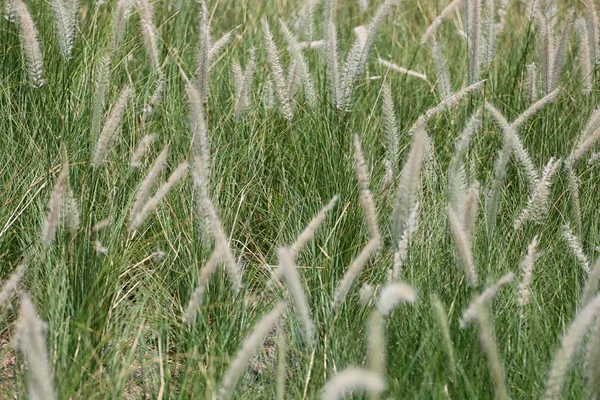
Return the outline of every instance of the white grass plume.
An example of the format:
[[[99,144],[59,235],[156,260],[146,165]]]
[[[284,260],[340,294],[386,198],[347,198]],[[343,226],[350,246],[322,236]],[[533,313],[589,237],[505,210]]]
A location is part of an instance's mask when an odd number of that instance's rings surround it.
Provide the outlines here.
[[[105,101],[109,82],[111,61],[109,57],[105,54],[101,59],[96,66],[94,80],[94,91],[92,99],[91,120],[91,136],[94,140],[98,140],[101,130],[102,119],[104,111]]]
[[[164,94],[165,88],[165,76],[161,69],[157,69],[157,77],[155,81],[155,88],[150,97],[144,106],[141,118],[141,122],[142,130],[145,125],[148,119],[154,112],[156,107],[162,99]]]
[[[529,304],[531,295],[530,286],[533,279],[533,269],[537,256],[538,237],[536,235],[532,240],[528,247],[525,255],[521,262],[522,278],[518,290],[518,303],[519,305],[521,318],[523,319],[525,307]]]
[[[156,135],[149,134],[151,135],[146,135],[141,138],[131,158],[130,165],[131,168],[140,168],[142,165],[140,160],[146,153],[148,149],[154,140]]]
[[[183,178],[187,172],[189,165],[187,162],[182,162],[169,177],[167,181],[161,186],[160,186],[155,195],[148,199],[148,200],[137,214],[134,215],[130,225],[130,231],[133,231],[140,227],[149,214],[155,209],[163,198],[167,195],[171,188]]]
[[[71,235],[75,235],[79,229],[80,223],[80,213],[78,201],[75,198],[72,189],[68,188],[65,192],[65,195],[63,208],[61,211],[64,216],[65,224],[67,230]]]
[[[469,241],[471,241],[471,239],[475,225],[476,220],[479,209],[479,204],[480,184],[476,179],[468,190],[464,200],[464,208],[462,216],[462,222]]]
[[[385,286],[381,291],[377,303],[377,309],[383,316],[387,316],[402,302],[414,303],[417,298],[416,291],[409,285],[403,282],[395,282]]]
[[[557,86],[566,59],[567,51],[567,47],[569,40],[572,27],[574,10],[572,9],[568,11],[563,24],[563,28],[558,41],[552,55],[552,62],[550,80],[548,84],[548,91],[554,90]]]
[[[202,268],[197,286],[192,295],[185,310],[183,318],[187,324],[192,324],[196,315],[198,308],[201,306],[206,288],[210,279],[216,270],[221,252],[221,248],[216,246],[211,255]]]
[[[586,273],[588,274],[590,273],[589,264],[590,266],[589,260],[583,248],[581,241],[578,236],[574,234],[569,226],[566,225],[562,227],[561,232],[564,239],[569,248]]]
[[[157,30],[153,21],[153,7],[150,0],[136,0],[136,7],[140,17],[140,26],[142,34],[148,54],[152,63],[152,67],[156,71],[160,69],[160,63],[159,56]]]
[[[38,399],[51,400],[55,398],[51,380],[53,380],[50,367],[50,361],[48,357],[44,337],[45,324],[39,318],[29,295],[23,292],[20,296],[20,301],[19,316],[15,325],[14,342],[15,348],[21,352],[24,356],[27,367],[27,377],[26,381],[28,394],[29,399]]]
[[[132,96],[133,92],[130,86],[125,86],[122,90],[117,100],[110,111],[105,122],[99,137],[92,161],[92,165],[95,170],[97,168],[103,163],[106,156],[109,151],[116,134],[120,122],[124,114],[127,104]]]
[[[514,129],[516,130],[527,121],[543,108],[548,105],[556,101],[561,91],[561,88],[556,88],[541,99],[533,104],[527,109],[516,119],[511,123]]]
[[[59,50],[64,59],[70,59],[75,35],[77,20],[77,15],[79,8],[79,0],[50,0],[50,5],[54,12],[54,17],[55,21],[57,38]]]
[[[288,249],[282,248],[278,252],[280,268],[287,284],[289,293],[293,300],[295,309],[303,330],[303,335],[309,347],[313,347],[314,343],[315,329],[307,299],[305,294],[295,265],[291,253]]]
[[[310,41],[313,39],[314,31],[314,15],[316,7],[318,6],[319,0],[304,0],[303,3],[304,3],[301,11],[300,20],[300,26],[302,30],[302,36],[306,41]]]
[[[457,247],[458,257],[469,282],[472,287],[476,287],[478,284],[478,274],[473,260],[472,247],[469,235],[459,217],[455,212],[453,208],[449,206],[448,210],[448,214],[452,233],[456,247]]]
[[[308,42],[308,41],[299,42],[299,47],[304,50],[305,49],[321,49],[325,46],[325,42],[322,38],[321,40],[312,41]]]
[[[206,175],[206,169],[201,158],[196,156],[194,163],[193,176],[194,184],[199,193],[199,199],[198,204],[201,214],[205,214],[211,231],[214,236],[215,240],[217,246],[221,247],[222,251],[221,256],[228,274],[230,280],[234,288],[235,294],[239,293],[242,287],[242,271],[233,254],[229,245],[229,241],[220,221],[212,201],[209,196],[208,183]]]
[[[468,307],[464,312],[459,325],[464,328],[470,321],[476,320],[478,309],[488,305],[493,299],[499,290],[505,285],[513,281],[514,275],[511,271],[503,276],[495,283],[489,286],[478,296],[472,300]]]
[[[414,135],[410,150],[401,173],[400,182],[397,190],[396,199],[392,216],[392,221],[393,237],[397,241],[407,225],[408,218],[418,199],[418,194],[420,182],[420,176],[423,160],[425,136],[426,134],[424,127]]]
[[[465,125],[457,142],[455,151],[451,160],[448,173],[448,192],[449,202],[459,214],[463,214],[464,199],[466,190],[466,178],[464,174],[463,164],[471,142],[473,138],[477,133],[481,126],[481,114],[482,109],[478,108],[471,116]]]
[[[336,194],[313,218],[303,231],[299,234],[295,241],[289,249],[290,255],[294,261],[301,250],[302,250],[308,241],[312,239],[316,231],[325,219],[327,214],[334,208],[339,198]]]
[[[551,25],[546,14],[539,11],[536,14],[536,18],[538,26],[538,44],[540,51],[540,68],[542,84],[542,90],[545,95],[550,92],[552,76],[553,52],[554,51],[553,36],[551,30]]]
[[[235,105],[236,121],[240,118],[242,113],[248,110],[251,106],[251,102],[250,93],[252,85],[255,67],[255,58],[254,49],[252,49],[249,62],[248,63],[245,71],[242,71],[240,66],[236,63],[238,67],[234,67],[235,70],[239,68],[239,72],[234,72],[234,76],[238,74],[240,75],[236,78],[236,92]]]
[[[546,390],[543,398],[546,400],[559,400],[562,396],[563,386],[573,358],[587,331],[590,324],[595,320],[600,309],[600,296],[595,296],[578,314],[573,321],[564,335],[559,349],[555,354],[550,371],[547,376]]]
[[[362,271],[372,253],[376,252],[379,247],[380,241],[380,237],[376,237],[371,239],[361,251],[357,257],[353,261],[348,269],[338,284],[334,293],[333,306],[334,308],[338,308],[344,301],[351,287],[355,280]]]
[[[290,120],[293,118],[293,114],[290,96],[285,80],[285,74],[280,59],[279,52],[275,43],[268,23],[266,19],[263,19],[263,23],[264,37],[267,54],[267,59],[271,74],[271,78],[279,103],[281,112],[285,119]]]
[[[68,162],[64,159],[60,173],[55,184],[49,200],[47,206],[48,211],[42,227],[41,239],[42,243],[45,247],[49,247],[54,240],[59,222],[60,214],[66,189],[68,177]]]
[[[537,67],[535,63],[527,64],[527,78],[525,82],[525,89],[529,99],[529,102],[533,104],[537,100],[538,96],[537,83]]]
[[[284,400],[285,394],[286,375],[287,363],[287,346],[286,339],[282,324],[281,323],[277,329],[277,365],[276,388],[276,400]]]
[[[597,10],[595,4],[593,0],[585,0],[584,3],[587,10],[585,12],[587,32],[588,32],[588,46],[590,50],[590,58],[593,66],[598,61],[598,57],[600,52],[600,31],[598,15]]]
[[[280,19],[279,22],[281,31],[287,43],[290,54],[293,60],[295,61],[300,74],[306,100],[311,107],[316,106],[317,98],[314,85],[307,60],[306,60],[297,40],[294,35],[282,19]]]
[[[480,53],[480,66],[482,66],[484,70],[488,70],[492,63],[495,57],[496,43],[496,34],[497,36],[495,19],[496,15],[496,0],[485,0],[484,9],[485,17],[482,24],[483,31],[481,32],[484,49]]]
[[[247,367],[252,356],[256,353],[257,349],[264,340],[268,333],[275,325],[281,316],[285,308],[284,304],[279,303],[255,325],[254,329],[244,341],[235,358],[231,363],[223,376],[217,398],[223,400],[230,398],[231,394],[234,390],[239,380]]]
[[[40,87],[44,85],[43,74],[43,56],[41,46],[38,37],[38,32],[29,10],[22,0],[9,0],[13,2],[13,11],[16,18],[16,22],[19,28],[19,36],[25,57],[27,66],[27,71],[33,87]]]
[[[92,227],[92,231],[95,232],[99,232],[105,229],[109,226],[112,219],[111,217],[108,217],[103,219],[98,222]]]
[[[462,0],[454,0],[449,3],[435,19],[427,29],[421,39],[420,43],[422,46],[435,36],[437,29],[441,24],[444,19],[455,11],[461,6]]]
[[[562,161],[552,157],[543,170],[542,176],[538,181],[532,193],[531,193],[527,204],[515,222],[515,229],[519,229],[525,221],[532,221],[539,224],[543,222],[547,215],[549,210],[549,205],[550,187],[552,183],[552,179],[559,168]]]
[[[398,127],[390,81],[387,78],[382,86],[382,122],[386,139],[386,144],[387,160],[391,163],[392,169],[397,163],[399,150],[398,131]]]
[[[3,283],[0,289],[0,307],[2,307],[18,289],[22,279],[26,266],[26,264],[20,264]]]
[[[429,83],[426,75],[412,70],[407,69],[396,64],[392,62],[385,60],[381,58],[378,58],[377,61],[379,64],[388,69],[411,77],[417,78]]]
[[[359,136],[355,134],[354,137],[354,145],[355,173],[359,184],[361,204],[366,217],[369,234],[371,238],[376,238],[381,237],[377,221],[376,208],[372,195],[369,189],[369,174],[361,147]]]
[[[190,121],[191,129],[193,134],[194,152],[196,155],[202,158],[203,166],[205,169],[207,182],[210,181],[211,162],[210,141],[207,124],[204,115],[204,109],[201,92],[197,89],[196,85],[189,85],[187,91],[190,113]]]
[[[213,68],[217,58],[224,51],[226,47],[231,41],[233,37],[234,31],[235,30],[231,30],[222,35],[212,46],[209,53],[209,70]]]
[[[131,14],[134,5],[132,0],[117,0],[114,10],[113,14],[112,29],[113,36],[112,43],[112,49],[114,50],[118,49],[122,40],[124,36],[126,24]]]
[[[151,168],[137,190],[131,210],[130,215],[130,226],[133,225],[133,222],[138,214],[139,214],[150,197],[153,185],[155,184],[165,166],[169,147],[166,145],[154,162]]]
[[[482,0],[467,0],[466,3],[467,27],[468,62],[468,82],[472,84],[479,79],[480,70],[482,58],[482,32],[483,28],[482,23]]]
[[[437,83],[442,98],[446,98],[450,97],[453,93],[450,76],[446,59],[435,37],[431,39],[432,50],[432,54],[434,62],[435,69],[437,77]]]
[[[584,128],[579,135],[575,145],[572,150],[569,157],[568,162],[569,166],[574,166],[577,161],[578,161],[586,155],[600,139],[600,107],[593,111]]]
[[[374,41],[385,20],[393,8],[398,2],[398,0],[384,0],[377,10],[367,28],[368,34],[363,44],[357,37],[348,54],[340,78],[339,87],[340,97],[339,98],[338,109],[343,110],[349,109],[352,104],[353,96],[357,80],[363,73],[366,67],[367,59]]]
[[[327,381],[322,390],[321,400],[338,400],[358,389],[366,391],[370,393],[381,393],[385,388],[385,379],[379,374],[370,370],[354,367],[349,367],[339,372]]]
[[[591,51],[588,40],[588,32],[585,20],[582,18],[578,18],[575,22],[575,26],[578,38],[578,58],[581,74],[583,90],[583,94],[589,94],[592,90],[592,73],[594,65],[591,58]]]
[[[407,225],[400,237],[397,243],[393,258],[393,264],[391,274],[392,283],[398,281],[401,277],[403,266],[407,256],[411,238],[414,232],[416,231],[418,224],[419,202],[417,201],[407,220]]]
[[[385,325],[383,315],[378,310],[374,310],[371,315],[367,329],[367,364],[370,370],[384,376],[385,372],[386,360]],[[374,400],[380,398],[376,395],[372,394],[370,399]]]
[[[212,46],[208,16],[208,10],[205,1],[203,0],[200,3],[201,7],[201,11],[199,32],[200,46],[197,58],[196,76],[195,85],[200,96],[200,103],[206,103],[208,96],[209,84],[210,54]]]

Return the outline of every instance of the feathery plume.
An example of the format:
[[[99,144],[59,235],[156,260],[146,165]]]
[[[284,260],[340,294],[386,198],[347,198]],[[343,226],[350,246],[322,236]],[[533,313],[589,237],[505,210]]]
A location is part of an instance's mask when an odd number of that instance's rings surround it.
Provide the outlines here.
[[[16,292],[20,284],[26,265],[21,263],[16,269],[9,277],[5,280],[0,289],[0,306],[1,308],[14,292]]]
[[[48,212],[43,223],[41,238],[43,244],[47,249],[54,240],[59,221],[60,213],[65,193],[68,176],[68,163],[65,158],[63,162],[60,173],[55,184],[47,205]]]
[[[588,165],[592,166],[597,164],[600,163],[600,152],[592,154],[588,161]]]
[[[600,278],[600,257],[598,257],[587,279],[582,295],[580,303],[580,307],[585,307],[595,295],[598,289],[598,281]],[[2,303],[0,300],[0,304]]]
[[[444,19],[456,10],[458,9],[461,4],[462,0],[454,0],[450,2],[434,20],[430,26],[427,29],[422,37],[420,44],[422,46],[426,43],[431,39],[435,37],[435,33],[437,29]]]
[[[357,3],[359,11],[362,14],[366,12],[369,6],[368,1],[369,0],[357,0]]]
[[[381,375],[373,371],[355,367],[348,367],[328,380],[322,390],[321,400],[338,400],[356,389],[361,389],[371,393],[381,393],[385,388],[385,380]]]
[[[569,226],[565,225],[562,229],[562,235],[569,248],[586,273],[588,274],[590,273],[589,264],[589,260],[584,250],[581,242],[579,238],[572,231]]]
[[[235,102],[236,120],[240,119],[242,113],[249,109],[251,105],[250,93],[255,67],[255,58],[254,49],[252,49],[249,61],[244,72],[241,71],[241,67],[236,63],[234,63],[234,70],[239,68],[239,72],[234,72],[234,76],[236,76],[236,97]]]
[[[334,12],[335,4],[335,0],[327,0],[327,3],[325,7],[325,25],[324,29],[325,37],[326,55],[331,101],[334,105],[338,106],[340,103],[340,95],[339,90],[340,80],[339,73],[337,35]]]
[[[41,47],[38,38],[38,32],[31,16],[25,4],[20,0],[11,0],[14,14],[16,17],[16,21],[19,28],[19,35],[26,61],[28,74],[33,86],[40,88],[44,83],[43,76],[43,57]]]
[[[578,314],[563,337],[560,349],[556,352],[548,375],[544,397],[545,400],[556,400],[560,399],[566,376],[571,364],[572,359],[576,352],[587,331],[590,324],[595,320],[600,309],[600,296],[595,296]]]
[[[557,171],[561,164],[561,160],[552,157],[544,168],[542,176],[538,181],[532,193],[531,193],[527,204],[515,222],[515,229],[518,230],[525,221],[532,221],[536,223],[542,223],[549,211],[549,203],[550,187],[553,177]]]
[[[529,102],[533,104],[537,99],[538,95],[537,90],[537,67],[535,63],[527,64],[527,78],[525,83],[525,87],[529,100]]]
[[[234,29],[226,33],[213,44],[209,52],[209,70],[211,69],[216,61],[217,57],[222,53],[233,37]]]
[[[457,375],[455,358],[453,345],[448,324],[446,312],[443,304],[437,295],[432,295],[431,302],[434,312],[434,316],[442,337],[452,377],[455,381]]]
[[[586,155],[597,142],[600,141],[600,108],[596,108],[592,113],[586,125],[580,134],[572,150],[568,160],[569,166],[574,166],[576,162]]]
[[[369,322],[367,338],[367,364],[370,370],[382,376],[385,376],[386,359],[385,346],[385,335],[384,316],[377,310],[372,312]],[[379,393],[373,392],[370,397],[371,400],[379,400]]]
[[[518,300],[521,318],[524,318],[524,310],[530,301],[530,286],[533,279],[533,267],[537,257],[538,236],[535,236],[529,245],[526,254],[521,262],[522,275],[523,275],[518,291]]]
[[[565,169],[567,174],[568,188],[570,193],[571,209],[572,216],[575,224],[576,230],[580,234],[582,230],[581,207],[580,208],[579,190],[580,181],[573,170],[573,166],[567,161],[565,164]]]
[[[459,258],[464,271],[468,278],[471,286],[476,287],[478,283],[477,271],[474,263],[470,240],[470,236],[451,206],[448,210],[449,219],[452,233],[457,249]]]
[[[480,69],[482,58],[481,54],[482,54],[481,44],[482,40],[482,7],[481,0],[466,0],[467,22],[467,39],[469,59],[468,60],[468,80],[470,84],[477,82],[479,78]]]
[[[200,104],[207,103],[209,86],[210,53],[212,46],[210,34],[210,29],[208,19],[208,10],[205,1],[201,0],[201,12],[199,32],[200,38],[200,46],[197,61],[195,85],[200,97]]]
[[[251,358],[256,352],[257,348],[264,340],[269,331],[275,326],[285,308],[284,303],[278,303],[274,309],[265,316],[255,325],[254,329],[244,341],[235,358],[230,364],[223,377],[220,388],[218,392],[218,399],[223,400],[229,398],[231,394],[234,390],[236,385],[246,368]]]
[[[362,305],[367,306],[370,302],[373,296],[374,292],[374,289],[370,284],[364,283],[359,292],[359,300]]]
[[[269,25],[266,19],[263,19],[264,38],[267,51],[267,58],[271,72],[271,79],[280,104],[280,109],[285,119],[290,120],[293,118],[293,114],[289,92],[285,82],[285,74],[280,59],[278,50],[270,30]]]
[[[426,133],[423,127],[414,135],[412,145],[401,173],[400,184],[398,187],[392,218],[393,228],[393,238],[399,239],[401,234],[407,226],[407,222],[411,212],[413,210],[418,199],[418,193],[420,181],[420,175],[423,157],[425,137]]]
[[[588,35],[588,46],[590,50],[590,58],[593,65],[595,64],[598,59],[598,56],[600,48],[600,34],[599,21],[597,11],[593,0],[585,0],[584,2],[588,12],[585,12],[587,29]]]
[[[97,240],[94,242],[93,249],[97,255],[108,255],[109,250],[105,247],[102,244],[99,240]]]
[[[110,59],[108,56],[104,56],[96,66],[94,86],[94,92],[92,100],[91,132],[92,138],[97,141],[100,135],[102,119],[104,109],[106,94],[108,87],[110,71]]]
[[[285,394],[285,390],[287,362],[287,345],[283,327],[281,323],[277,330],[277,366],[276,389],[276,400],[284,400]]]
[[[477,319],[477,312],[481,307],[489,305],[499,290],[505,285],[513,281],[514,275],[511,271],[503,276],[494,284],[486,288],[479,296],[472,300],[467,309],[464,311],[462,319],[460,321],[460,326],[463,328],[467,326],[469,322]]]
[[[572,27],[574,10],[572,9],[568,11],[558,43],[557,43],[552,55],[552,63],[550,80],[548,84],[548,91],[554,90],[556,88],[566,59],[567,47]]]
[[[463,165],[470,144],[472,139],[480,129],[481,123],[481,108],[478,108],[471,116],[462,131],[456,145],[456,149],[450,163],[448,175],[448,192],[449,202],[459,215],[463,214],[465,193],[466,189]]]
[[[169,146],[166,145],[154,162],[150,170],[140,185],[136,193],[130,215],[130,226],[133,225],[134,218],[139,214],[150,197],[152,187],[158,179],[165,165]]]
[[[167,181],[158,189],[154,196],[150,197],[139,212],[133,216],[129,230],[133,231],[140,227],[148,215],[153,212],[163,198],[167,195],[171,188],[183,178],[187,172],[189,165],[187,162],[182,162],[169,177]]]
[[[496,4],[495,0],[485,0],[484,8],[485,16],[482,26],[483,31],[481,32],[482,42],[485,38],[484,49],[479,53],[480,59],[479,64],[484,67],[485,70],[489,69],[495,56],[496,44],[496,25],[495,21],[496,11]]]
[[[600,373],[600,362],[598,361],[600,357],[600,322],[597,317],[588,339],[584,363],[585,387],[587,398],[592,399],[597,398],[598,393],[600,390],[600,382],[597,377]]]
[[[126,106],[131,97],[132,97],[133,91],[130,86],[125,86],[121,92],[118,99],[113,106],[106,120],[103,128],[99,136],[96,148],[93,156],[92,165],[94,169],[98,168],[103,162],[107,154],[114,139],[119,124],[124,114]]]
[[[538,44],[540,51],[540,66],[542,82],[542,90],[545,95],[550,92],[552,77],[552,66],[554,57],[553,50],[554,52],[553,37],[551,30],[551,25],[546,14],[540,11],[536,12],[536,18],[538,26]]]
[[[45,324],[40,320],[30,297],[25,293],[21,293],[20,298],[20,306],[18,319],[15,325],[14,347],[21,352],[24,356],[27,367],[27,385],[29,398],[51,400],[55,398],[52,386],[52,376],[46,349],[44,334]]]
[[[338,308],[344,301],[354,281],[362,271],[370,256],[373,253],[378,249],[380,242],[380,237],[375,237],[370,239],[366,246],[362,249],[358,256],[354,259],[350,266],[338,284],[334,296],[333,308]]]
[[[289,293],[293,300],[296,311],[301,324],[302,325],[304,337],[309,347],[313,347],[314,341],[315,328],[312,319],[309,306],[304,292],[300,280],[291,252],[287,249],[281,248],[278,252],[280,267],[283,275],[286,281]]]
[[[148,54],[152,63],[152,67],[156,71],[160,69],[160,64],[158,47],[157,30],[153,21],[153,8],[152,3],[148,0],[136,0],[136,7],[140,17],[140,25],[142,34]]]
[[[437,82],[440,92],[442,98],[446,98],[450,97],[453,93],[450,77],[450,75],[445,57],[444,58],[443,52],[434,36],[431,40],[432,46],[432,52],[436,74],[437,76]]]
[[[316,106],[317,98],[314,86],[308,64],[296,39],[291,31],[281,18],[279,21],[281,31],[287,43],[292,59],[294,60],[299,71],[304,91],[305,98],[311,107]]]
[[[354,144],[355,150],[354,154],[355,162],[355,173],[359,184],[360,194],[360,200],[366,217],[369,234],[371,238],[380,238],[380,233],[378,225],[375,205],[369,187],[369,175],[361,147],[360,140],[356,133],[354,136]]]
[[[156,107],[161,100],[163,96],[165,88],[165,77],[163,72],[158,68],[157,73],[156,86],[149,100],[144,106],[141,119],[141,126],[143,127],[146,123],[149,117],[153,114]]]
[[[77,201],[74,196],[73,192],[70,188],[65,191],[65,197],[64,201],[63,212],[65,220],[66,228],[69,233],[73,235],[78,231],[80,223],[80,216],[79,205]]]
[[[382,25],[394,6],[397,4],[398,0],[385,0],[377,10],[367,28],[368,34],[363,44],[359,38],[357,38],[348,53],[340,79],[339,88],[340,96],[338,105],[338,109],[343,110],[348,109],[351,105],[356,82],[363,73],[366,67],[367,59],[374,41]]]
[[[209,224],[216,243],[222,250],[221,256],[225,265],[229,278],[233,285],[236,295],[242,289],[242,272],[235,258],[232,253],[229,242],[218,216],[214,206],[209,196],[208,185],[206,170],[203,161],[200,157],[196,156],[194,163],[193,177],[195,186],[199,192],[199,203],[200,213],[206,215]]]
[[[395,253],[394,251],[392,272],[391,279],[393,283],[400,279],[402,272],[402,268],[406,259],[411,238],[413,234],[417,229],[418,221],[419,202],[417,201],[415,204],[413,209],[408,217],[407,226],[402,233],[398,241]]]
[[[384,67],[393,71],[412,77],[420,79],[426,82],[428,82],[426,75],[418,72],[406,69],[391,62],[378,57],[377,62]]]
[[[92,231],[95,232],[99,232],[105,229],[109,226],[110,223],[112,218],[111,217],[107,217],[98,222],[92,227]]]
[[[467,235],[468,240],[471,241],[472,234],[474,229],[479,207],[479,202],[480,184],[476,179],[470,187],[464,200],[465,201],[463,213],[462,218],[464,229]]]
[[[325,45],[325,41],[323,40],[318,40],[314,41],[307,41],[299,42],[299,45],[300,49],[320,49],[324,47]]]
[[[155,138],[155,135],[145,135],[139,142],[137,147],[132,156],[130,163],[130,168],[140,168],[142,165],[140,160],[144,155]]]
[[[302,37],[307,41],[311,41],[313,37],[314,31],[314,13],[317,6],[319,2],[318,0],[305,0],[301,13],[300,18],[301,19],[300,24],[302,31]]]
[[[51,0],[50,5],[54,12],[54,16],[56,27],[57,38],[59,50],[63,58],[68,60],[71,56],[77,21],[77,15],[79,7],[79,0]]]
[[[416,301],[417,297],[415,290],[409,285],[403,282],[395,282],[385,286],[380,293],[377,303],[377,309],[383,316],[387,316],[397,307],[400,302],[414,303]]]
[[[339,198],[336,194],[313,218],[303,231],[299,234],[295,241],[289,249],[292,260],[296,259],[299,253],[309,240],[311,240],[314,235],[316,231],[325,219],[328,212],[329,212],[333,209]]]
[[[221,249],[217,246],[213,251],[210,257],[201,270],[198,284],[189,301],[183,317],[185,322],[189,324],[192,324],[195,318],[198,308],[201,306],[206,288],[210,279],[216,270],[221,252]]]
[[[125,31],[125,26],[131,14],[134,5],[132,0],[118,0],[115,6],[113,17],[112,28],[113,34],[112,49],[115,50],[119,47],[124,35]]]
[[[398,134],[398,126],[395,113],[395,110],[390,81],[386,79],[382,87],[382,119],[386,140],[387,159],[391,164],[391,169],[393,172],[393,168],[397,163],[399,151]]]
[[[513,128],[515,131],[528,120],[545,106],[554,102],[557,98],[560,93],[561,89],[558,87],[538,101],[533,104],[527,109],[516,119],[512,123]]]
[[[578,38],[579,38],[578,58],[580,66],[583,90],[584,95],[592,92],[592,73],[594,65],[591,58],[591,51],[588,40],[588,33],[585,21],[582,17],[575,21],[575,26]]]
[[[202,158],[203,165],[206,170],[206,177],[208,183],[210,179],[210,167],[211,163],[210,142],[207,126],[204,116],[204,112],[202,100],[202,95],[195,85],[189,85],[187,89],[188,100],[190,109],[190,123],[193,134],[194,152],[196,155]]]
[[[290,100],[293,100],[301,85],[302,81],[300,69],[297,60],[293,59],[290,64],[288,68],[287,75],[287,80],[286,84],[289,95]]]

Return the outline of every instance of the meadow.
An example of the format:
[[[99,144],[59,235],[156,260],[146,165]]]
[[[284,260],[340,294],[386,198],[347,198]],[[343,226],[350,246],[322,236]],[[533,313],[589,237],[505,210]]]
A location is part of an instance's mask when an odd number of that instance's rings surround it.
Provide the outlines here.
[[[63,399],[328,399],[351,398],[388,399],[596,399],[600,394],[600,223],[597,200],[600,181],[600,70],[600,29],[595,0],[81,0],[3,0],[0,23],[0,398]]]

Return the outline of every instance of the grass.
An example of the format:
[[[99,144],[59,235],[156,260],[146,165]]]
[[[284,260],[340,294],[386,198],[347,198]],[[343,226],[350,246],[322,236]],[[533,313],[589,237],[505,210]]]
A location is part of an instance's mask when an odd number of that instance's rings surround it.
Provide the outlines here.
[[[82,2],[72,59],[65,61],[58,52],[51,10],[44,2],[27,2],[38,29],[44,53],[44,87],[30,88],[16,25],[0,19],[0,277],[8,277],[31,249],[37,249],[26,270],[23,287],[31,293],[41,319],[47,323],[45,336],[57,398],[212,398],[227,367],[255,323],[281,299],[289,300],[283,287],[270,294],[264,291],[280,247],[290,245],[316,212],[337,193],[341,199],[297,261],[318,334],[314,351],[304,344],[300,324],[289,307],[283,322],[288,350],[286,398],[317,398],[326,381],[347,366],[367,364],[366,337],[372,309],[358,303],[358,290],[364,282],[380,288],[392,263],[391,218],[394,198],[385,200],[378,186],[384,176],[385,142],[381,116],[382,80],[360,79],[351,113],[340,113],[329,104],[325,57],[319,50],[305,50],[320,98],[313,110],[297,95],[291,123],[259,101],[268,70],[260,19],[267,17],[286,64],[289,58],[276,21],[280,17],[289,21],[300,5],[289,1],[209,1],[214,39],[236,26],[235,37],[212,69],[207,114],[213,156],[211,193],[234,252],[244,267],[244,289],[237,297],[221,268],[212,279],[195,323],[186,326],[181,316],[212,248],[211,238],[203,234],[190,176],[177,185],[136,233],[126,231],[137,186],[164,145],[171,145],[163,180],[193,152],[185,87],[195,72],[200,6],[191,1],[156,2],[154,14],[167,91],[145,127],[138,123],[144,104],[155,88],[136,13],[129,20],[121,46],[110,54],[112,62],[107,104],[113,104],[124,86],[130,82],[136,93],[125,114],[115,145],[104,165],[94,171],[89,161],[97,139],[90,136],[94,70],[111,41],[112,0],[105,5]],[[460,330],[458,320],[478,290],[470,289],[458,262],[447,219],[447,168],[463,124],[484,99],[495,105],[512,120],[529,106],[523,89],[527,63],[538,62],[536,31],[519,2],[512,3],[484,89],[429,123],[436,158],[431,176],[426,177],[420,195],[420,219],[401,278],[418,290],[417,303],[398,307],[387,320],[387,397],[396,398],[492,398],[493,386],[475,326]],[[552,189],[550,214],[542,226],[527,224],[517,233],[512,227],[530,195],[522,172],[511,162],[501,201],[496,232],[488,238],[482,211],[475,226],[473,252],[480,279],[485,285],[512,270],[518,277],[498,294],[490,313],[510,393],[516,399],[542,396],[547,372],[563,333],[574,318],[586,276],[561,237],[562,225],[573,224],[566,175],[561,172]],[[387,72],[375,62],[377,56],[426,74],[435,85],[434,64],[427,46],[419,47],[420,38],[445,3],[404,0],[386,21],[369,58],[368,74],[390,79],[399,126],[401,169],[412,139],[405,134],[421,114],[442,100],[424,81]],[[575,40],[571,39],[558,102],[548,106],[518,131],[536,166],[541,169],[552,155],[565,160],[599,98],[598,90],[582,96]],[[353,168],[353,133],[359,134],[369,169],[383,240],[379,252],[369,263],[339,310],[332,310],[333,292],[348,265],[369,240]],[[60,148],[63,143],[68,153],[70,185],[81,208],[81,227],[74,236],[60,228],[54,244],[45,251],[38,248],[46,204],[61,166]],[[600,227],[597,203],[598,166],[578,166],[583,226],[581,238],[591,261],[597,257]],[[234,398],[275,398],[276,351],[272,335],[239,384]],[[484,189],[488,187],[503,134],[487,112],[467,157]],[[437,37],[449,63],[455,91],[466,84],[467,46],[458,33],[461,19],[453,17],[441,25]],[[233,57],[246,66],[252,46],[257,49],[257,70],[251,93],[253,108],[236,124],[231,71]],[[521,322],[517,297],[520,261],[535,234],[541,238],[532,287],[532,300]],[[342,55],[350,48],[354,26],[367,23],[377,4],[361,15],[355,1],[341,1],[336,14]],[[430,298],[438,295],[446,311],[457,364],[457,377],[453,380]],[[3,369],[0,391],[25,397],[23,364],[20,356],[12,366]],[[129,169],[129,158],[143,134],[157,136],[141,170]],[[563,398],[583,398],[584,384],[580,361],[568,379]],[[11,338],[17,309],[3,306],[0,321],[1,336]],[[103,232],[92,232],[92,225],[110,215],[112,222]],[[94,253],[96,239],[109,251],[105,256]],[[3,346],[0,357],[15,357],[11,349]],[[160,261],[151,256],[159,249],[167,255]],[[558,18],[566,13],[566,5],[559,6]],[[318,37],[322,15],[316,12]]]

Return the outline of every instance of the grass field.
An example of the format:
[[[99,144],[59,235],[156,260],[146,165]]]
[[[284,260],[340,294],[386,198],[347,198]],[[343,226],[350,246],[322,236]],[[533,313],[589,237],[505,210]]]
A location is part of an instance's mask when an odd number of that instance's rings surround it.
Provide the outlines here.
[[[430,40],[421,45],[423,34],[449,3],[445,0],[302,0],[115,1],[5,0],[0,27],[0,282],[6,282],[0,294],[0,398],[81,399],[114,398],[338,399],[334,377],[351,379],[346,397],[378,399],[596,398],[600,391],[600,297],[595,297],[600,270],[599,167],[600,112],[594,112],[600,96],[598,20],[592,0],[565,1],[475,0],[455,1]],[[314,217],[336,194],[339,199],[295,258],[293,242]],[[132,156],[147,134],[154,138],[136,168],[131,166]],[[538,100],[545,104],[517,127],[501,121],[513,121]],[[151,197],[173,172],[182,172],[165,197]],[[265,27],[267,21],[283,68],[280,82]],[[359,273],[340,300],[340,283],[352,264]],[[188,308],[197,285],[205,290],[198,308]],[[368,176],[365,182],[354,139],[360,142]],[[484,291],[504,276],[506,282],[494,297]],[[313,48],[294,49],[289,43],[319,41]],[[472,304],[474,322],[463,326],[464,312]],[[339,85],[332,84],[333,58],[338,61]],[[332,28],[337,37],[337,55],[332,53]],[[400,73],[378,58],[411,71]],[[514,227],[524,210],[532,210],[518,227]],[[461,138],[466,145],[461,158],[456,150]],[[561,162],[553,167],[543,168],[553,156]],[[292,34],[287,36],[278,19],[285,21]],[[442,112],[426,112],[445,101]],[[213,249],[221,259],[214,272]],[[470,120],[477,125],[473,132],[464,129]],[[525,271],[533,265],[530,285]],[[229,41],[217,41],[231,31]],[[474,90],[460,91],[480,81]]]

